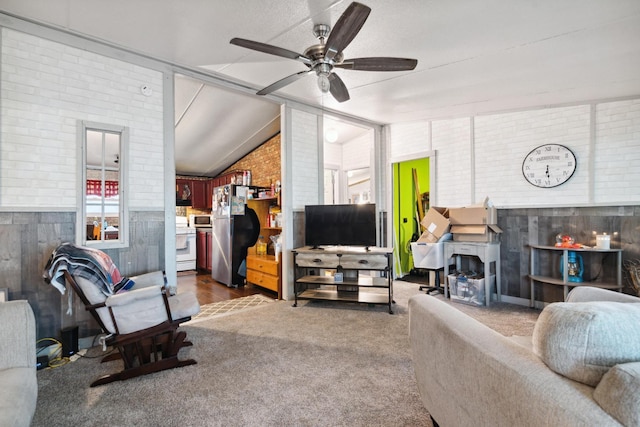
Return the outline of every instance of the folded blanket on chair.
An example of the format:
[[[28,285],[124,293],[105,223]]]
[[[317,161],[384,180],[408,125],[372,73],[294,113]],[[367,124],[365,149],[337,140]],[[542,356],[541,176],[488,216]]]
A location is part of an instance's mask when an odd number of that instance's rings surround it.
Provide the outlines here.
[[[90,281],[95,285],[107,296],[129,289],[134,285],[133,281],[120,275],[118,269],[107,254],[99,250],[93,248],[78,246],[72,243],[63,243],[55,249],[45,267],[43,277],[45,281],[58,289],[60,293],[64,294],[66,289],[64,275],[64,270],[73,275],[82,277]]]

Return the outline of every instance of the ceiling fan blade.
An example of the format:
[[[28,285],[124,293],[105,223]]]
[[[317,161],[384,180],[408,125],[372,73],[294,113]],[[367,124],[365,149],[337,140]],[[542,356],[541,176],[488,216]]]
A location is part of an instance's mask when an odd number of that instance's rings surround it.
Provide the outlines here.
[[[368,6],[356,2],[352,2],[338,20],[330,33],[325,46],[325,59],[332,60],[338,53],[342,52],[355,37],[363,26],[371,10]]]
[[[257,95],[265,95],[275,91],[285,86],[294,82],[310,73],[314,71],[311,69],[292,74],[268,86],[257,92]]]
[[[349,100],[350,96],[348,91],[344,83],[337,74],[331,73],[328,77],[330,84],[330,92],[338,102],[344,102]]]
[[[312,60],[305,56],[296,52],[290,50],[275,46],[255,41],[239,38],[234,38],[229,41],[232,44],[250,49],[269,54],[295,60],[298,60],[306,64],[311,64]]]
[[[366,58],[362,58],[346,59],[340,64],[333,65],[336,67],[353,70],[368,71],[403,71],[415,69],[418,61],[415,59],[402,58],[384,57],[370,57]]]

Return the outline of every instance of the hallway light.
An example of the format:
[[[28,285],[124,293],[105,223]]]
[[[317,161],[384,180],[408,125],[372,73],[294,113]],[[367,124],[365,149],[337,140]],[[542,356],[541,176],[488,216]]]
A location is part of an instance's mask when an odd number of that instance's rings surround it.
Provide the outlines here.
[[[326,131],[325,136],[326,141],[330,143],[334,143],[337,141],[338,137],[338,133],[336,129],[335,128],[331,128]]]

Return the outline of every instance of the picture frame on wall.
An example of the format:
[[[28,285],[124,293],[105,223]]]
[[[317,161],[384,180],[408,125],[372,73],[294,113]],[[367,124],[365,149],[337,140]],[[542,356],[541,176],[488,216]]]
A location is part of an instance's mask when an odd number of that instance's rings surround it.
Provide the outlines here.
[[[9,301],[9,297],[8,288],[0,288],[0,303],[3,302]]]

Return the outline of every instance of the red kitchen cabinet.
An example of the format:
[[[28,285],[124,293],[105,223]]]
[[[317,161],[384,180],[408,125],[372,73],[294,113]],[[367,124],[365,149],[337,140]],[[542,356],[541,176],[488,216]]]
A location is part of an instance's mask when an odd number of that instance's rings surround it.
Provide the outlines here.
[[[193,184],[192,180],[184,179],[176,179],[176,206],[192,206],[193,188]]]
[[[192,180],[193,195],[192,196],[192,207],[196,209],[211,209],[211,204],[209,201],[209,205],[207,208],[207,180]]]
[[[207,232],[206,235],[206,249],[207,247],[206,256],[206,270],[208,271],[212,271],[212,232]]]
[[[196,236],[196,267],[198,270],[211,271],[212,267],[212,255],[211,251],[212,245],[212,232],[207,230],[207,232],[198,230]]]
[[[207,245],[207,233],[203,231],[197,231],[196,236],[196,268],[199,270],[207,270],[207,252],[208,254]]]

